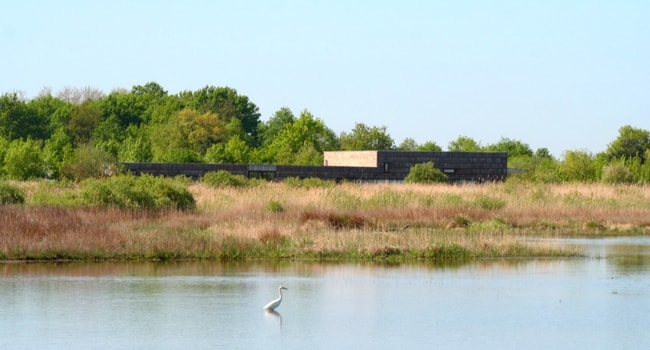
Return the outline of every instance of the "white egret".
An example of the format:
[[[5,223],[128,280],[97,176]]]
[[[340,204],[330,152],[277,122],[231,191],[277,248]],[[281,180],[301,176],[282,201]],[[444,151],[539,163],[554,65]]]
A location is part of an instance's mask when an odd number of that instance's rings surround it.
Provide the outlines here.
[[[275,311],[275,310],[280,304],[282,300],[282,290],[288,290],[286,287],[282,286],[281,286],[278,288],[279,298],[273,300],[264,306],[264,309],[267,310]]]

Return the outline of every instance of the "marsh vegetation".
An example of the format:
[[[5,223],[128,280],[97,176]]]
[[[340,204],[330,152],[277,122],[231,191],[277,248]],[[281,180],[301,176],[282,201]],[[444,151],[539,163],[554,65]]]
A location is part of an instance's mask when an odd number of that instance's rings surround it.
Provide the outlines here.
[[[579,252],[523,243],[525,237],[603,236],[608,235],[645,235],[650,233],[650,188],[642,186],[589,184],[533,185],[516,181],[486,185],[340,184],[311,179],[272,183],[254,181],[228,185],[217,182],[193,182],[183,179],[136,178],[121,175],[122,179],[100,180],[85,183],[23,182],[9,184],[11,196],[23,198],[22,203],[0,205],[0,258],[7,260],[108,259],[348,259],[379,260],[458,259],[505,257],[572,256]]]

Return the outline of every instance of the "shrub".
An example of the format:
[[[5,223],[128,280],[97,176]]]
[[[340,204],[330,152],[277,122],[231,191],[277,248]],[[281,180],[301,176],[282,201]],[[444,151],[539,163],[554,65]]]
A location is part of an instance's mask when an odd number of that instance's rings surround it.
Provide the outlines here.
[[[5,182],[0,182],[0,204],[23,204],[25,201],[24,192],[18,187]]]
[[[433,162],[428,162],[424,163],[416,164],[410,168],[409,173],[405,179],[405,183],[432,183],[447,182],[447,176],[440,170],[435,167]]]
[[[19,140],[12,141],[9,145],[4,158],[4,171],[9,178],[20,180],[24,180],[38,178],[44,176],[44,170],[41,157],[40,144],[36,141],[29,139],[25,141]]]
[[[283,183],[287,186],[293,188],[304,188],[308,189],[313,188],[326,188],[333,187],[335,183],[330,180],[326,180],[318,178],[306,178],[302,179],[297,177],[289,177],[285,179],[284,178]]]
[[[184,178],[178,179],[169,179],[161,177],[156,177],[148,175],[143,175],[137,178],[138,189],[144,192],[149,192],[154,199],[154,209],[166,208],[170,208],[182,210],[190,210],[195,208],[196,202],[192,195],[184,186]]]
[[[633,180],[633,175],[629,168],[622,164],[614,164],[603,167],[602,182],[610,184],[631,183]]]
[[[271,200],[271,201],[267,203],[266,207],[265,207],[268,212],[275,213],[279,213],[284,212],[285,209],[284,208],[280,202],[276,200]]]
[[[236,175],[224,170],[220,170],[215,172],[207,172],[201,177],[200,181],[211,187],[244,187],[250,184],[248,180],[245,176],[241,175]]]
[[[39,181],[38,184],[30,194],[28,204],[36,206],[69,207],[77,207],[82,205],[81,199],[74,183],[70,181]]]
[[[105,179],[88,179],[82,182],[81,197],[85,205],[113,207],[128,209],[167,209],[190,210],[195,208],[195,200],[188,190],[171,179],[146,175],[138,177],[130,175],[123,175]]]
[[[78,181],[89,178],[100,178],[114,175],[117,171],[116,158],[107,152],[91,145],[83,145],[75,150],[73,159],[63,165],[63,173],[65,177]]]

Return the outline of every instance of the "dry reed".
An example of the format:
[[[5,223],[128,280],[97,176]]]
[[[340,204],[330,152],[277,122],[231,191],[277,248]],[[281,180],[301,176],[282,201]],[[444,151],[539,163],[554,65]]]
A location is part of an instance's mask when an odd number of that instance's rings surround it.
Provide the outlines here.
[[[24,206],[0,206],[0,258],[17,260],[38,259],[217,259],[263,258],[429,259],[571,255],[575,253],[547,247],[529,247],[522,244],[521,237],[533,235],[558,236],[569,235],[650,234],[650,188],[639,186],[619,186],[595,184],[541,185],[509,183],[456,186],[444,185],[344,184],[331,187],[300,188],[274,183],[248,188],[214,188],[196,182],[188,187],[197,202],[196,211],[133,211],[104,208],[39,207],[28,204]]]

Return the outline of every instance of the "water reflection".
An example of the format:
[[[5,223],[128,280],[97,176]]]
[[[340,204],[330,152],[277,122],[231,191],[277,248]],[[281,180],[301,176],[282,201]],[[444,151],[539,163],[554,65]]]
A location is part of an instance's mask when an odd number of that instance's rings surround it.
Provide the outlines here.
[[[650,239],[633,238],[595,241],[571,240],[558,244],[574,245],[588,252],[588,258],[483,260],[468,262],[376,265],[368,263],[336,264],[288,261],[273,263],[223,263],[209,262],[65,263],[61,264],[11,263],[0,264],[0,349],[119,349],[308,348],[372,348],[381,349],[439,347],[460,349],[489,348],[648,348],[650,319]],[[291,291],[284,296],[281,312],[265,312],[262,308],[278,285],[286,285]]]
[[[265,315],[269,318],[277,321],[281,330],[282,327],[282,315],[278,312],[274,310],[269,309],[265,309],[264,311]]]
[[[611,266],[615,267],[618,273],[634,273],[650,269],[650,237],[644,236],[638,236],[634,237],[614,237],[598,239],[577,238],[557,239],[545,239],[529,240],[545,244],[576,248],[582,251],[587,257],[597,259],[609,259]]]

